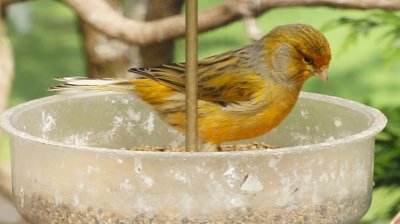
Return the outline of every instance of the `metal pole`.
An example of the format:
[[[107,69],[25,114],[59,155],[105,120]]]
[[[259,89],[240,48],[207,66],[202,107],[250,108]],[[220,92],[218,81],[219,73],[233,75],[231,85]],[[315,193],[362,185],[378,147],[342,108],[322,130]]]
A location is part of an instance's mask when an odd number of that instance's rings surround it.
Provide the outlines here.
[[[186,50],[185,54],[186,58],[186,77],[185,81],[186,87],[186,142],[186,151],[198,151],[198,144],[197,137],[198,139],[197,118],[197,99],[198,95],[197,76],[197,9],[197,0],[186,0],[185,24],[186,30]]]

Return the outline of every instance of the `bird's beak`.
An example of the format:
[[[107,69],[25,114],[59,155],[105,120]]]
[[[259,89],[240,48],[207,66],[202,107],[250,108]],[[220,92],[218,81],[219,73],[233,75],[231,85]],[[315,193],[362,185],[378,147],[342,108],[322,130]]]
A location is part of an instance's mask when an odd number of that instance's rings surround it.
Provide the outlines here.
[[[318,72],[315,72],[314,75],[320,79],[324,81],[328,81],[328,79],[327,68],[324,68],[324,69]]]

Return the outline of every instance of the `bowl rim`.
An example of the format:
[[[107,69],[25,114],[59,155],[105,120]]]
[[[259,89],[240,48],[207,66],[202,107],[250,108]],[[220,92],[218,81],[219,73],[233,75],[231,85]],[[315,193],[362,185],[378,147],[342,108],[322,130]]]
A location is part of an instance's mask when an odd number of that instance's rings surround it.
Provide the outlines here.
[[[251,156],[272,155],[303,152],[304,151],[321,150],[334,147],[340,145],[361,141],[373,137],[386,127],[387,119],[383,113],[376,109],[358,102],[338,97],[314,93],[304,92],[299,93],[301,98],[325,102],[338,105],[357,111],[362,114],[371,117],[372,122],[368,128],[360,132],[330,141],[306,145],[295,146],[278,148],[273,150],[232,151],[226,152],[165,152],[143,151],[136,151],[110,148],[90,146],[80,145],[73,145],[54,141],[38,137],[25,132],[14,127],[11,121],[13,116],[18,113],[21,113],[39,104],[43,105],[60,101],[88,97],[92,97],[104,95],[121,95],[130,93],[121,93],[97,91],[85,92],[80,91],[78,92],[69,92],[41,98],[22,103],[9,109],[1,115],[0,125],[9,135],[13,135],[31,141],[53,146],[54,148],[76,150],[91,151],[101,153],[119,155],[128,155],[133,156],[135,155],[157,157],[196,157],[243,156]]]

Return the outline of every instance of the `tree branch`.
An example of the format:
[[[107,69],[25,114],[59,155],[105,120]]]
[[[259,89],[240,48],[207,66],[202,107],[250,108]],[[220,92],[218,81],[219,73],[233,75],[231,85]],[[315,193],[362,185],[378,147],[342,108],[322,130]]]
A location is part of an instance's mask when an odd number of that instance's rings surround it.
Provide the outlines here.
[[[14,203],[13,200],[11,182],[11,174],[10,170],[5,167],[5,165],[1,165],[0,168],[0,194],[6,198],[6,199],[12,203]]]
[[[261,5],[269,5],[273,4],[277,6],[274,7],[304,6],[325,6],[334,8],[353,9],[360,9],[364,10],[371,9],[396,10],[400,10],[400,2],[397,0],[351,0],[337,1],[339,0],[282,0],[284,1],[275,0],[269,1],[261,0]]]
[[[14,78],[14,62],[12,48],[11,44],[7,35],[7,22],[4,14],[1,14],[0,17],[0,114],[4,112],[8,105],[9,95],[11,91],[13,76]],[[0,166],[0,194],[3,194],[6,198],[11,199],[11,174]],[[2,131],[0,128],[0,144],[2,140]]]
[[[259,28],[256,23],[256,18],[252,16],[247,17],[247,15],[244,19],[245,27],[247,35],[254,41],[256,41],[262,38],[262,34],[260,29]]]
[[[113,10],[105,1],[91,0],[64,0],[64,2],[72,8],[84,21],[97,30],[109,36],[134,44],[147,45],[161,42],[184,36],[185,30],[184,15],[173,16],[163,19],[153,21],[143,22],[137,21],[124,17]],[[358,9],[373,9],[396,10],[400,9],[400,1],[396,0],[348,0],[344,1],[330,0],[260,0],[256,1],[248,1],[252,4],[245,10],[250,10],[250,13],[256,16],[272,8],[302,6],[326,6],[335,8]],[[242,0],[230,0],[209,9],[199,12],[199,32],[203,32],[209,30],[214,29],[239,19],[243,17],[243,10],[236,3]]]
[[[400,210],[395,217],[391,220],[390,224],[400,224]]]

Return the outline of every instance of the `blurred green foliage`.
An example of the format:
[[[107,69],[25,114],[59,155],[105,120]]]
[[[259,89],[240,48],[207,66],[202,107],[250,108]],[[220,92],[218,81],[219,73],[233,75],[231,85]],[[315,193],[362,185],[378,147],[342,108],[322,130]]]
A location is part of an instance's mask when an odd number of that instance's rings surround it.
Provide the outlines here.
[[[384,43],[383,51],[390,66],[397,62],[400,55],[400,13],[389,11],[374,11],[363,16],[355,17],[343,17],[331,21],[326,24],[323,30],[328,30],[345,27],[348,27],[350,31],[347,36],[343,45],[343,49],[349,51],[362,37],[366,37],[377,30],[381,30],[382,34],[376,40]],[[395,103],[379,108],[388,117],[388,123],[385,129],[377,136],[376,143],[376,148],[374,174],[374,180],[377,187],[385,186],[396,189],[400,187],[400,105]],[[380,214],[384,217],[391,217],[400,211],[400,197],[398,197],[385,214]],[[400,82],[396,83],[398,89],[400,86]],[[396,98],[394,95],[388,98]]]
[[[377,186],[400,186],[400,106],[395,106],[391,107],[381,108],[381,110],[388,118],[388,123],[386,127],[382,133],[377,136],[376,143],[375,166],[374,180]]]
[[[374,170],[374,180],[377,187],[383,186],[390,187],[396,189],[400,189],[400,106],[396,106],[381,108],[381,111],[386,115],[388,119],[388,123],[385,129],[377,136],[376,143],[375,165]],[[400,211],[400,197],[392,204],[387,216],[391,217]]]
[[[330,79],[328,83],[323,83],[316,79],[311,79],[305,83],[304,90],[351,99],[370,105],[382,110],[388,118],[389,122],[383,133],[378,136],[377,141],[375,172],[374,178],[379,189],[375,191],[371,209],[364,219],[362,223],[372,223],[377,220],[389,219],[395,211],[396,200],[400,199],[399,181],[400,175],[400,96],[400,63],[388,63],[387,53],[388,49],[397,51],[400,47],[399,34],[400,20],[397,13],[387,13],[379,11],[365,11],[334,9],[321,7],[307,8],[297,7],[272,10],[258,18],[257,22],[264,34],[275,26],[290,23],[307,23],[319,28],[327,28],[324,32],[331,45],[333,57],[329,71]],[[78,25],[74,15],[65,5],[49,0],[20,2],[27,5],[30,14],[29,19],[31,26],[29,32],[20,32],[12,21],[16,18],[10,18],[9,31],[15,55],[16,70],[10,106],[51,94],[45,90],[54,84],[52,78],[58,76],[85,75],[85,59]],[[199,40],[199,59],[249,44],[250,40],[245,33],[243,22],[239,21],[226,26],[200,35]],[[184,40],[178,39],[176,47],[176,61],[184,61]],[[216,4],[221,1],[199,1],[200,8],[206,8]],[[0,158],[8,158],[8,150],[0,150]],[[3,149],[8,147],[8,141],[2,141]],[[390,190],[381,186],[392,186]],[[398,60],[397,56],[391,60]]]
[[[10,104],[15,105],[22,102],[54,94],[45,90],[50,86],[56,83],[52,81],[53,77],[65,75],[76,75],[85,73],[85,61],[79,29],[74,16],[73,12],[63,5],[52,1],[46,0],[44,1],[29,1],[22,3],[15,4],[10,7],[15,9],[8,10],[9,24],[9,32],[15,56],[15,77]],[[27,31],[21,31],[18,27],[27,22]],[[29,13],[30,17],[23,19],[22,13]],[[25,4],[29,7],[21,8],[21,4]]]
[[[381,30],[385,31],[379,36],[379,42],[384,42],[386,46],[384,48],[387,59],[391,60],[395,58],[400,55],[400,13],[393,11],[389,11],[373,10],[373,11],[364,15],[360,17],[342,17],[338,19],[333,20],[327,23],[321,30],[329,30],[340,27],[348,27],[350,31],[345,39],[345,43],[343,45],[343,50],[347,50],[358,41],[361,37],[365,37],[375,30]]]

